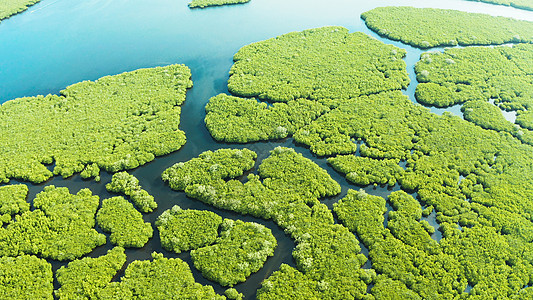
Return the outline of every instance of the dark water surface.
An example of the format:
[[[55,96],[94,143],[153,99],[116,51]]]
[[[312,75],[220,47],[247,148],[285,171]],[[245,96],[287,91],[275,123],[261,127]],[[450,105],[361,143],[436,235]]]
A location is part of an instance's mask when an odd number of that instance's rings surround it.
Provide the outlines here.
[[[359,189],[333,170],[324,159],[313,156],[308,149],[294,144],[292,139],[239,145],[216,143],[210,136],[203,123],[205,105],[209,98],[227,90],[226,85],[233,55],[241,46],[289,32],[330,25],[344,26],[351,31],[362,31],[385,42],[405,49],[409,52],[405,59],[412,83],[404,93],[414,101],[415,78],[414,65],[423,51],[399,43],[386,40],[369,31],[359,17],[361,13],[378,6],[397,5],[445,8],[507,16],[533,21],[533,13],[511,8],[458,0],[445,2],[424,0],[384,1],[330,0],[326,1],[280,0],[253,0],[247,4],[196,10],[189,10],[186,0],[128,0],[44,0],[23,13],[0,23],[0,103],[19,97],[50,93],[56,94],[70,84],[141,68],[180,63],[185,64],[191,69],[194,86],[187,94],[187,100],[183,108],[180,128],[187,133],[187,144],[180,150],[130,172],[140,180],[143,187],[156,198],[159,207],[155,212],[145,215],[145,220],[153,223],[162,212],[176,204],[185,209],[189,208],[215,211],[223,217],[258,222],[270,228],[278,241],[278,248],[262,269],[236,288],[249,299],[254,299],[256,290],[263,279],[268,277],[283,263],[294,265],[292,254],[294,243],[273,222],[240,215],[211,207],[173,191],[161,181],[160,174],[174,163],[191,159],[204,151],[228,147],[235,148],[248,148],[258,153],[258,163],[269,155],[269,151],[279,145],[291,147],[323,168],[342,186],[342,194],[322,201],[329,207],[346,195],[348,188]],[[110,175],[103,173],[101,183],[83,180],[77,175],[69,179],[55,178],[41,185],[30,185],[30,200],[46,185],[67,186],[73,194],[83,188],[89,188],[103,199],[111,196],[105,189],[105,183],[110,181]],[[149,259],[152,251],[162,252],[168,257],[179,257],[192,265],[189,253],[173,254],[161,248],[158,233],[155,229],[154,237],[143,249],[127,249],[128,261]],[[371,194],[385,196],[400,187],[391,188],[370,186],[363,189]],[[199,283],[212,285],[219,294],[226,289],[203,278],[192,266],[195,278]],[[94,250],[89,256],[96,257],[104,254],[112,246],[108,244]],[[453,107],[450,112],[462,116],[458,107]],[[53,262],[54,270],[65,264]],[[440,114],[444,111],[432,108],[433,112]],[[430,224],[437,226],[430,218]]]

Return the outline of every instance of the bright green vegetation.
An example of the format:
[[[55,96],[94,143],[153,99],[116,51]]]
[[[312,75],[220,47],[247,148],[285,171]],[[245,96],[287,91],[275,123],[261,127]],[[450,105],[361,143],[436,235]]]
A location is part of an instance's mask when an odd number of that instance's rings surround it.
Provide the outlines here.
[[[4,228],[0,228],[0,256],[16,256],[24,254],[33,254],[56,260],[72,260],[88,253],[98,246],[105,244],[106,240],[105,236],[94,230],[95,222],[95,216],[99,203],[99,197],[94,195],[87,189],[82,189],[75,195],[70,194],[68,188],[57,188],[53,186],[46,186],[43,192],[39,193],[33,201],[34,210],[25,212],[20,215],[16,215],[14,220]]]
[[[140,212],[135,209],[133,205],[122,197],[114,197],[103,200],[102,205],[96,216],[96,219],[99,227],[106,232],[110,232],[110,241],[114,244],[123,247],[129,247],[140,248],[144,246],[153,235],[153,229],[150,223],[145,223]]]
[[[297,246],[293,254],[297,265],[297,269],[284,265],[270,277],[263,282],[263,286],[258,292],[258,299],[286,299],[291,296],[313,295],[304,299],[345,299],[365,295],[367,285],[372,281],[372,273],[359,269],[367,260],[360,252],[359,243],[354,235],[343,226],[334,224],[333,215],[329,209],[317,200],[322,197],[333,196],[340,193],[340,186],[322,169],[310,160],[297,153],[293,149],[278,147],[271,152],[270,157],[264,160],[259,167],[259,175],[249,174],[245,183],[234,179],[253,167],[254,154],[250,156],[250,163],[242,164],[240,172],[220,177],[213,177],[200,183],[192,182],[181,185],[171,183],[182,177],[183,172],[193,173],[198,165],[198,172],[209,168],[209,163],[204,158],[205,165],[198,163],[199,157],[180,165],[181,173],[176,172],[176,167],[172,167],[164,172],[163,177],[175,190],[185,190],[188,196],[220,208],[267,219],[272,219],[297,241]],[[233,165],[231,153],[245,150],[227,150],[228,154],[228,165]],[[210,163],[220,165],[223,161],[218,160]]]
[[[51,265],[45,260],[29,255],[24,255],[16,257],[0,257],[0,294],[3,299],[46,299],[53,300],[53,277]]]
[[[126,172],[117,172],[112,177],[112,181],[106,185],[106,189],[111,192],[124,194],[130,197],[131,200],[140,211],[144,213],[148,213],[153,211],[157,207],[157,203],[155,202],[154,197],[144,190],[142,188],[139,184],[139,180],[135,177],[131,175]]]
[[[253,168],[257,154],[251,150],[245,149],[240,150],[228,149],[220,149],[214,152],[210,151],[203,152],[196,158],[184,163],[182,162],[176,164],[163,172],[162,179],[167,182],[172,189],[176,190],[183,191],[189,186],[197,184],[203,185],[215,181],[219,181],[225,178],[235,178],[243,175],[244,171]]]
[[[369,165],[381,167],[384,176],[393,174],[404,190],[418,192],[418,201],[401,191],[390,195],[388,200],[394,210],[389,213],[387,227],[384,227],[386,207],[386,199],[352,191],[334,207],[341,222],[355,233],[369,249],[373,269],[381,275],[374,279],[375,285],[371,292],[374,296],[390,294],[414,294],[423,299],[438,299],[460,297],[468,284],[473,287],[471,293],[483,299],[489,297],[510,298],[530,283],[533,265],[529,254],[533,238],[531,220],[533,206],[529,200],[533,195],[532,149],[505,132],[487,130],[448,114],[437,116],[420,106],[415,105],[399,92],[357,98],[353,102],[347,102],[303,128],[315,134],[310,147],[321,141],[344,140],[339,135],[362,140],[361,154],[365,158],[346,158],[342,156],[329,160],[337,169],[348,175],[353,170],[370,183],[377,181],[376,170],[359,172]],[[438,243],[429,236],[435,230],[420,218],[426,206],[434,208],[444,238]],[[392,160],[407,159],[407,168],[402,172],[395,172]],[[349,114],[354,122],[335,122]],[[343,153],[342,149],[331,147],[330,154]]]
[[[353,183],[360,185],[378,184],[382,185],[387,184],[390,186],[394,186],[399,178],[403,175],[404,171],[403,168],[398,165],[400,159],[390,159],[376,160],[366,157],[360,157],[352,155],[341,155],[327,159],[329,164],[337,171],[341,173],[346,174],[346,178]]]
[[[461,49],[447,49],[442,53],[424,53],[415,68],[420,83],[417,87],[415,95],[418,101],[425,104],[443,107],[464,103],[462,110],[466,119],[484,128],[500,131],[507,131],[525,143],[533,144],[533,133],[528,130],[531,126],[529,111],[533,109],[533,68],[530,63],[533,59],[533,44],[522,44],[511,47],[472,47]],[[517,128],[503,117],[500,109],[519,111],[516,124],[523,125],[523,129]],[[487,102],[492,99],[495,105]]]
[[[62,286],[55,291],[55,295],[61,300],[72,299],[97,299],[97,295],[98,291],[106,286],[113,278],[122,267],[126,261],[126,256],[122,247],[116,247],[108,251],[106,255],[96,258],[91,258],[87,257],[80,260],[76,260],[69,263],[68,266],[61,267],[56,273],[57,282]]]
[[[474,101],[470,101],[463,105],[461,109],[464,119],[480,126],[486,129],[490,129],[498,131],[506,131],[512,133],[518,130],[511,122],[506,120],[501,111],[500,108],[488,102],[481,100],[476,100]]]
[[[352,191],[334,207],[341,222],[358,236],[369,250],[373,270],[366,271],[359,269],[366,259],[360,256],[356,238],[340,225],[333,225],[331,212],[317,201],[319,197],[338,194],[326,177],[318,176],[320,168],[289,149],[277,148],[259,166],[259,176],[251,174],[244,183],[227,177],[182,187],[189,196],[218,207],[273,220],[297,241],[293,255],[298,269],[284,266],[263,282],[257,299],[299,298],[315,299],[362,297],[366,292],[365,285],[375,283],[370,293],[376,297],[395,294],[416,299],[441,299],[461,297],[468,284],[472,287],[470,295],[483,299],[490,297],[511,298],[516,295],[527,298],[530,289],[521,290],[532,283],[533,260],[530,256],[533,238],[531,221],[533,206],[529,200],[533,198],[533,152],[531,146],[522,143],[505,131],[488,130],[449,114],[440,116],[430,113],[428,109],[414,104],[398,90],[347,100],[297,131],[294,139],[309,146],[318,155],[342,155],[328,160],[339,172],[347,174],[352,181],[364,184],[398,182],[404,190],[417,193],[417,200],[403,191],[392,193],[387,200],[393,209],[385,220],[386,199]],[[489,120],[492,127],[497,123],[491,120],[486,98],[466,104],[466,109],[482,111],[483,118],[471,113],[470,117]],[[420,217],[429,213],[435,211],[443,239],[437,242],[430,237],[436,229]],[[516,51],[531,46],[523,45],[505,49],[495,48],[487,51]],[[361,142],[361,158],[345,156],[357,152],[357,139]],[[513,70],[522,75],[526,64],[518,63]],[[455,57],[448,65],[461,64],[461,59]],[[400,160],[406,160],[406,170],[399,168]]]
[[[162,254],[152,253],[153,261],[135,261],[130,264],[125,271],[125,274],[120,282],[112,282],[105,288],[98,293],[99,299],[105,300],[110,299],[170,299],[175,300],[190,299],[222,300],[226,297],[216,294],[211,286],[203,286],[195,281],[188,265],[178,258],[165,258]]]
[[[234,300],[243,300],[244,296],[243,294],[238,292],[237,290],[233,288],[230,288],[225,291],[225,297],[226,295],[227,299]]]
[[[240,282],[244,282],[251,273],[256,272],[262,267],[268,257],[273,255],[277,244],[276,240],[269,229],[259,224],[251,222],[235,221],[226,218],[222,223],[220,236],[216,239],[215,244],[195,250],[191,250],[191,257],[196,268],[201,271],[202,275],[207,279],[218,282],[223,286],[232,286]]]
[[[219,141],[242,143],[284,138],[293,134],[296,130],[310,122],[329,110],[329,107],[314,101],[303,99],[299,99],[285,103],[275,103],[269,108],[266,103],[257,102],[255,99],[248,99],[231,96],[224,94],[220,94],[208,100],[210,101],[206,106],[206,116],[205,120],[206,126],[213,138]]]
[[[406,88],[409,82],[404,60],[405,50],[390,45],[386,45],[362,33],[348,33],[348,29],[341,27],[323,27],[283,35],[275,38],[245,46],[234,56],[235,63],[230,71],[228,86],[230,92],[239,96],[256,97],[262,100],[277,102],[270,106],[263,102],[221,94],[211,98],[206,107],[205,123],[212,136],[218,141],[242,143],[285,138],[350,98],[362,95]]]
[[[417,78],[421,83],[417,86],[416,97],[418,101],[425,104],[443,107],[474,100],[484,100],[495,99],[495,103],[507,110],[527,110],[533,107],[533,68],[530,63],[533,59],[533,44],[522,44],[511,47],[471,47],[460,49],[447,49],[442,53],[425,53],[415,67]]]
[[[172,209],[166,210],[160,215],[155,223],[159,231],[162,245],[164,249],[178,253],[196,249],[213,244],[217,238],[219,226],[222,224],[222,218],[218,215],[209,211],[189,210],[182,210],[179,206],[175,205]]]
[[[1,1],[0,2],[0,21],[8,18],[14,15],[24,11],[28,9],[28,7],[37,3],[41,1],[39,0],[3,0]]]
[[[366,143],[360,147],[361,155],[374,158],[401,159],[406,159],[417,140],[412,127],[392,125],[405,119],[407,111],[416,110],[424,110],[419,107],[414,107],[400,91],[396,91],[361,97],[344,102],[335,109],[325,114],[316,120],[298,130],[294,137],[297,142],[310,146],[311,151],[319,155],[349,154],[357,151],[356,139],[363,139]]]
[[[0,224],[5,223],[9,223],[12,219],[12,215],[23,213],[29,211],[30,206],[26,199],[28,193],[28,189],[26,185],[19,184],[21,185],[12,185],[4,186],[0,187]]]
[[[236,4],[240,4],[249,2],[251,0],[193,0],[187,5],[191,8],[204,8],[214,6],[218,6]]]
[[[517,113],[517,117],[515,123],[521,126],[521,127],[526,128],[530,130],[533,130],[533,111],[518,111]]]
[[[498,17],[482,14],[470,13],[453,10],[426,8],[402,7],[378,7],[360,15],[365,21],[368,27],[380,35],[392,40],[400,41],[418,48],[428,48],[441,46],[470,45],[498,45],[513,42],[524,42],[529,43],[533,42],[533,23],[504,17]]]
[[[313,100],[343,99],[390,90],[406,88],[409,82],[405,67],[405,63],[402,59],[406,54],[405,50],[383,43],[360,32],[350,33],[344,27],[323,27],[304,31],[290,33],[242,47],[234,56],[235,64],[231,67],[228,88],[231,93],[238,96],[253,97],[275,102],[286,102],[301,98]]]
[[[531,0],[468,0],[470,1],[483,2],[487,3],[494,4],[509,6],[520,9],[529,10],[533,10],[533,1]]]
[[[138,70],[113,76],[106,76],[94,82],[87,81],[75,84],[61,91],[61,96],[52,95],[22,98],[9,101],[0,106],[0,182],[8,182],[9,178],[16,178],[38,183],[45,181],[53,175],[68,177],[80,171],[83,178],[97,177],[100,169],[113,172],[134,168],[153,160],[155,156],[163,155],[178,150],[185,142],[185,134],[178,128],[181,105],[185,99],[186,89],[192,86],[189,69],[181,64],[169,66]],[[44,165],[55,163],[52,173]]]

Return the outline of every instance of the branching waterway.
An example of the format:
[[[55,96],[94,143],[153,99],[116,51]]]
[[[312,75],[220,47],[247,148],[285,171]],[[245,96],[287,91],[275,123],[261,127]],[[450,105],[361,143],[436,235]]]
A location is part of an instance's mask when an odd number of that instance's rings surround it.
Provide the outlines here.
[[[225,218],[257,222],[271,229],[278,242],[278,247],[260,271],[254,274],[245,282],[234,286],[249,299],[254,299],[255,293],[261,282],[279,268],[282,263],[295,266],[292,255],[295,243],[273,222],[218,209],[187,197],[181,192],[172,191],[161,179],[161,173],[176,162],[186,162],[204,151],[222,148],[247,148],[258,153],[257,163],[252,172],[256,174],[258,165],[277,146],[291,147],[323,168],[341,185],[342,194],[322,201],[331,209],[333,204],[347,195],[347,189],[360,189],[330,167],[325,158],[315,156],[307,148],[295,144],[292,138],[271,142],[260,142],[243,145],[218,143],[213,140],[204,124],[205,106],[210,98],[220,93],[227,93],[228,72],[233,63],[232,56],[244,45],[289,32],[329,25],[344,26],[352,32],[361,31],[381,41],[407,50],[406,62],[411,84],[404,92],[413,102],[417,82],[413,67],[423,51],[401,43],[383,39],[368,29],[360,18],[360,14],[377,6],[406,5],[421,7],[447,8],[512,17],[533,21],[533,13],[512,8],[465,1],[382,1],[376,2],[344,0],[322,1],[252,0],[249,4],[189,11],[185,2],[170,0],[143,1],[139,0],[127,1],[94,0],[84,1],[44,0],[24,13],[3,21],[0,29],[0,103],[19,97],[50,93],[56,94],[70,84],[136,69],[178,63],[187,65],[191,70],[194,87],[188,91],[186,101],[183,107],[180,128],[187,134],[187,143],[179,150],[129,172],[139,178],[141,185],[157,200],[158,208],[152,213],[144,215],[145,221],[153,223],[162,212],[176,204],[185,209],[210,210]],[[105,190],[105,184],[111,180],[111,174],[103,173],[100,182],[82,180],[78,174],[66,179],[56,177],[40,185],[28,184],[30,191],[28,199],[33,199],[46,185],[67,186],[73,194],[83,188],[88,188],[102,199],[114,196]],[[128,263],[134,260],[148,260],[153,251],[162,253],[167,257],[178,257],[192,265],[189,252],[175,254],[162,248],[157,230],[154,225],[154,236],[142,249],[126,249]],[[399,190],[398,184],[392,188],[371,186],[364,188],[367,193],[385,197],[393,191]],[[217,293],[223,294],[225,288],[207,280],[192,267],[196,282],[212,285]],[[93,257],[103,256],[112,246],[109,242],[87,255]],[[458,105],[444,110],[462,116]],[[433,226],[437,226],[434,213],[425,219]],[[66,263],[52,262],[54,271]],[[444,109],[430,108],[433,113],[442,114]],[[438,231],[432,238],[441,239]],[[123,275],[121,270],[114,280]],[[443,51],[442,47],[430,50]]]

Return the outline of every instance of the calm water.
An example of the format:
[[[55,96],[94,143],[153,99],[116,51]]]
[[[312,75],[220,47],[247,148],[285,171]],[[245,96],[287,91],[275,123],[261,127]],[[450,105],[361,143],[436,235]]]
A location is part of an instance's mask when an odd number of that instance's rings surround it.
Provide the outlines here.
[[[142,186],[156,197],[159,207],[154,213],[145,215],[145,220],[153,222],[161,212],[177,204],[184,208],[205,209],[215,211],[223,217],[258,222],[271,228],[279,244],[274,256],[270,258],[262,269],[236,288],[245,294],[247,299],[253,299],[261,281],[278,269],[281,263],[293,265],[292,256],[293,242],[274,223],[215,209],[170,190],[160,179],[161,172],[178,161],[186,161],[204,151],[227,147],[239,148],[246,147],[257,152],[260,161],[268,156],[270,150],[279,145],[292,147],[327,170],[343,186],[341,195],[324,201],[329,207],[345,195],[348,188],[356,188],[329,167],[324,159],[314,157],[308,149],[294,145],[292,139],[274,142],[256,143],[244,145],[230,145],[213,142],[203,123],[205,105],[210,97],[227,91],[226,85],[233,54],[244,45],[289,32],[329,25],[341,25],[352,31],[362,31],[385,42],[408,50],[406,60],[412,83],[405,92],[412,100],[416,84],[413,67],[422,52],[400,43],[384,40],[369,31],[359,17],[361,13],[378,6],[403,5],[426,7],[449,8],[507,16],[533,21],[533,13],[510,8],[465,1],[373,1],[337,0],[319,1],[287,0],[252,0],[249,4],[198,10],[188,10],[187,1],[165,0],[113,0],[44,0],[24,13],[2,22],[0,28],[0,103],[18,97],[52,93],[56,94],[70,84],[145,67],[182,63],[191,68],[194,87],[188,92],[180,128],[187,133],[187,143],[180,151],[158,159],[131,172],[140,179]],[[81,180],[78,175],[66,180],[55,178],[44,184],[69,187],[73,193],[86,186],[103,198],[110,197],[103,185],[110,180],[110,174],[103,174],[101,183]],[[162,250],[157,231],[153,239],[142,249],[127,249],[128,262],[138,259],[149,259],[152,251],[162,252],[169,257],[179,257],[190,263],[189,253],[177,255]],[[364,189],[369,193],[384,196],[399,188],[375,188],[371,186]],[[192,268],[197,281],[203,284],[211,284],[217,292],[223,293],[224,288],[206,280]],[[95,257],[104,254],[111,246],[107,245],[94,250],[89,256]],[[42,185],[30,185],[30,198],[43,189]],[[462,115],[456,106],[451,112]],[[432,109],[433,112],[441,114],[442,110]],[[53,263],[55,269],[63,264]]]

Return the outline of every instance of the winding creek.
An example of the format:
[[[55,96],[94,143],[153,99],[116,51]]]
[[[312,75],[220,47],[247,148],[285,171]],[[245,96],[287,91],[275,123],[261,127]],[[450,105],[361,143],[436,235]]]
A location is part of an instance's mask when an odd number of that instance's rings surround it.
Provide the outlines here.
[[[204,108],[209,98],[227,90],[226,85],[233,55],[241,46],[289,32],[329,25],[344,26],[352,32],[361,31],[382,41],[407,50],[406,61],[411,83],[405,93],[413,102],[417,82],[414,73],[414,66],[423,51],[406,45],[381,38],[367,28],[359,17],[361,13],[378,6],[407,5],[422,7],[448,8],[513,17],[533,21],[533,12],[467,1],[396,1],[384,0],[371,2],[347,0],[313,1],[293,0],[254,0],[247,4],[190,11],[185,1],[167,0],[142,1],[138,0],[90,0],[86,1],[44,0],[24,13],[3,21],[0,28],[0,103],[19,97],[55,93],[74,83],[141,68],[182,62],[191,69],[194,87],[187,92],[187,99],[183,108],[180,128],[187,133],[187,142],[182,149],[130,172],[139,179],[143,188],[155,197],[159,207],[154,213],[144,215],[145,220],[153,223],[162,212],[176,204],[185,209],[189,208],[213,211],[225,218],[257,222],[271,229],[279,243],[274,256],[269,258],[263,268],[245,282],[234,286],[249,299],[254,299],[256,291],[263,279],[268,277],[284,263],[294,266],[292,255],[294,242],[272,222],[217,209],[173,191],[160,180],[160,174],[174,163],[189,160],[204,151],[222,148],[248,148],[259,154],[254,172],[260,162],[269,155],[269,151],[279,145],[293,148],[325,169],[342,187],[341,195],[323,200],[329,207],[345,196],[349,188],[359,189],[333,170],[324,158],[316,157],[306,148],[294,144],[292,138],[274,142],[261,142],[242,145],[217,143],[212,139],[204,125]],[[56,177],[41,185],[30,185],[30,200],[47,185],[67,186],[73,194],[83,188],[88,188],[103,199],[112,196],[105,189],[105,183],[110,181],[111,175],[103,172],[101,182],[85,181],[76,175],[66,180]],[[128,262],[149,259],[153,251],[161,252],[168,257],[179,257],[192,265],[189,253],[173,254],[161,248],[156,226],[154,237],[143,249],[127,249]],[[365,188],[367,193],[386,197],[391,192],[400,188],[396,185],[392,188],[370,186]],[[212,285],[217,293],[223,294],[225,288],[203,278],[196,269],[191,268],[198,283]],[[89,256],[96,257],[104,254],[112,247],[109,243],[94,250]],[[433,226],[438,226],[433,212],[426,220]],[[460,107],[456,106],[445,110],[461,116]],[[52,262],[54,271],[65,263]],[[433,113],[442,114],[444,109],[430,108]],[[440,240],[441,233],[437,230],[433,237]],[[363,253],[369,253],[363,246]],[[120,272],[114,281],[124,273]]]

